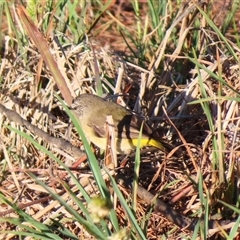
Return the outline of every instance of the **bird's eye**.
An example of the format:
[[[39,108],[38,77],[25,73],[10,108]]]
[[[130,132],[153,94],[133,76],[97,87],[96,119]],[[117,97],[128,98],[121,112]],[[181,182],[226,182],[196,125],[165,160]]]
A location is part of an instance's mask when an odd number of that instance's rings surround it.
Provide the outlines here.
[[[80,107],[77,103],[78,102],[74,100],[69,108],[71,110],[75,110]]]
[[[75,106],[72,105],[68,108],[71,110],[76,110],[77,108],[77,106],[73,105]]]

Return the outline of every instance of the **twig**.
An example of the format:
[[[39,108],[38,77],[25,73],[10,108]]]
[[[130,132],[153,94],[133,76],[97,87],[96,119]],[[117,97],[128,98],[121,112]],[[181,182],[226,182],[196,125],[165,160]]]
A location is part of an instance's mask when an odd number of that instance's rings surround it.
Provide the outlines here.
[[[160,213],[170,221],[182,229],[185,228],[186,230],[193,231],[198,221],[203,221],[202,218],[190,218],[183,215],[172,209],[172,207],[168,205],[164,202],[162,201],[142,187],[138,185],[138,193],[137,191],[138,196],[148,204],[154,204],[154,209],[156,213]],[[230,223],[230,221],[226,221],[222,220],[221,221],[209,220],[209,229],[217,228],[220,226],[222,226]]]
[[[5,114],[7,118],[11,121],[15,122],[21,125],[22,126],[24,126],[29,130],[39,137],[40,137],[50,144],[58,146],[60,148],[66,152],[71,155],[76,159],[80,158],[81,157],[86,154],[82,151],[82,150],[75,146],[74,146],[69,142],[65,140],[60,138],[56,138],[51,136],[47,133],[40,129],[21,117],[19,114],[9,109],[8,109],[1,104],[0,105],[0,113]]]
[[[47,196],[42,198],[41,198],[28,203],[21,203],[17,205],[17,208],[22,209],[24,209],[31,206],[39,203],[43,203],[53,199],[55,198],[52,196]],[[9,209],[5,211],[1,211],[0,213],[0,217],[4,217],[4,216],[15,212],[15,210],[11,208],[12,209]],[[66,191],[64,190],[58,193],[59,196],[63,195]]]

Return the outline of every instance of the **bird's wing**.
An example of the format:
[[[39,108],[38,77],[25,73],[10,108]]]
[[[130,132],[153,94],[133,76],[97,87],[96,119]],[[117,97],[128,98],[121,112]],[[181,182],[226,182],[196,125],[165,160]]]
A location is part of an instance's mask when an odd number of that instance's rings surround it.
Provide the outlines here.
[[[148,136],[150,136],[152,132],[149,126],[145,123],[144,123],[143,119],[135,115],[133,115],[123,108],[122,109],[118,109],[117,108],[115,112],[109,110],[107,114],[111,115],[112,112],[112,114],[116,136],[116,138],[124,139],[126,138],[131,139],[135,139],[139,137],[139,130],[141,127],[142,122],[143,124],[143,129],[142,138],[148,138]],[[102,138],[106,137],[107,134],[106,129],[106,119],[105,115],[102,114],[100,109],[99,108],[99,113],[95,111],[95,117],[90,118],[91,120],[90,120],[88,125],[92,128],[96,135],[97,136]],[[119,116],[121,116],[124,115],[123,119]],[[96,119],[96,115],[99,117]],[[119,112],[119,111],[123,111],[124,112]]]

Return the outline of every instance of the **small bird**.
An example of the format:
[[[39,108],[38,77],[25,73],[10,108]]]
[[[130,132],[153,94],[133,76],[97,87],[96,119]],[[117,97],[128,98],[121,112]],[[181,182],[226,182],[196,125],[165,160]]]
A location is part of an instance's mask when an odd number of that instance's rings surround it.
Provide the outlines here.
[[[113,102],[108,102],[103,99],[102,98],[92,94],[82,94],[74,99],[70,109],[72,110],[76,117],[80,120],[80,124],[85,134],[89,141],[93,143],[102,150],[106,148],[107,141],[106,120],[106,116],[111,115],[113,119],[116,139],[116,149],[118,154],[124,154],[136,148],[138,144],[139,130],[136,126],[136,115],[134,115],[129,111],[123,107]],[[152,146],[157,148],[165,152],[166,150],[162,143],[150,137],[150,135],[143,132],[140,143],[140,147],[148,146]]]

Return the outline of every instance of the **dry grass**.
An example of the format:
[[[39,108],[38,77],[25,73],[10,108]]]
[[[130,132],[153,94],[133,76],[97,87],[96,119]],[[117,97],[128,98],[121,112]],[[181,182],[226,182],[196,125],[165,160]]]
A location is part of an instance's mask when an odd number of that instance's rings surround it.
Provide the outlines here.
[[[237,202],[239,186],[237,186],[239,159],[239,94],[240,90],[239,73],[239,62],[234,55],[229,54],[226,44],[217,33],[208,28],[207,20],[198,11],[194,3],[190,3],[180,10],[174,20],[166,19],[166,34],[162,40],[149,47],[144,60],[133,57],[132,52],[122,39],[119,30],[121,25],[133,35],[137,34],[133,24],[135,17],[131,4],[121,1],[112,5],[108,13],[104,14],[91,33],[92,37],[78,45],[63,46],[65,57],[57,44],[52,38],[48,39],[51,52],[73,96],[86,92],[96,94],[96,71],[98,71],[104,93],[124,94],[121,100],[137,113],[148,116],[150,125],[158,132],[159,136],[173,145],[172,151],[166,155],[159,152],[146,152],[141,155],[140,184],[153,194],[160,194],[159,198],[170,204],[176,210],[186,216],[201,216],[202,203],[199,194],[198,184],[201,172],[203,179],[203,192],[211,209],[210,216],[217,216],[219,220],[235,221],[236,217],[231,211],[219,203],[219,199],[232,205]],[[1,80],[1,104],[17,113],[23,118],[53,136],[71,141],[75,146],[81,146],[78,136],[73,130],[69,133],[69,118],[53,93],[60,93],[52,76],[34,45],[27,39],[28,44],[22,53],[18,51],[18,39],[10,38],[7,32],[2,40],[3,47],[0,72]],[[28,173],[32,172],[55,192],[61,192],[63,188],[63,181],[71,186],[73,192],[77,191],[68,174],[61,170],[59,165],[25,138],[8,128],[10,126],[33,137],[35,141],[52,152],[68,166],[72,167],[76,159],[59,147],[50,144],[38,136],[33,135],[29,130],[1,114],[0,119],[1,143],[1,192],[7,198],[19,203],[29,203],[47,196],[45,189],[36,182]],[[44,224],[49,224],[56,214],[65,218],[65,226],[80,239],[92,239],[79,223],[71,221],[71,215],[55,200],[50,200],[46,203],[39,203],[25,209],[28,214]],[[177,227],[157,213],[153,213],[146,224],[148,239],[158,239],[166,234],[167,239],[180,239],[180,236],[191,236],[191,232]],[[88,185],[87,191],[92,192],[96,191],[93,183],[86,182],[92,172],[76,170],[72,171],[83,185]],[[133,178],[134,156],[117,172],[123,176],[127,176],[126,182]],[[234,28],[224,36],[238,58],[240,49],[234,36]],[[139,198],[136,215],[140,223],[150,208]],[[118,203],[116,210],[121,225],[130,227],[122,207]],[[224,238],[223,230],[216,228],[208,232],[210,239]],[[199,21],[198,43],[193,43],[194,21]],[[218,26],[222,24],[221,16],[227,16],[225,9],[221,8],[215,19]],[[16,230],[16,226],[7,223],[0,226],[0,231],[9,230]],[[124,186],[119,186],[127,200],[131,197],[131,191]],[[150,32],[143,42],[148,47],[155,32]],[[145,23],[144,14],[148,8],[145,2],[140,10],[143,23]],[[63,197],[71,206],[76,207],[66,192]],[[168,40],[176,32],[178,44]],[[11,234],[2,235],[0,239],[15,239]],[[17,15],[12,11],[16,24],[19,24]],[[0,213],[9,207],[1,204]],[[137,50],[136,44],[131,43],[132,50]],[[77,196],[82,199],[81,193],[76,192]],[[118,155],[118,161],[122,162],[122,157]],[[6,216],[17,216],[14,212]],[[195,58],[192,51],[195,47]],[[215,8],[212,14],[216,15]]]

